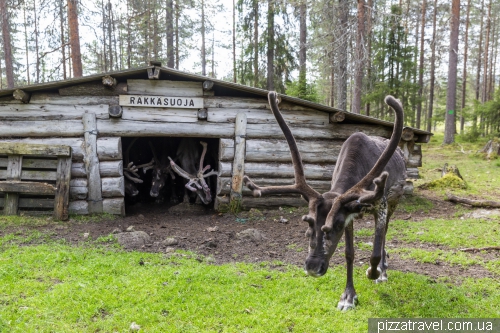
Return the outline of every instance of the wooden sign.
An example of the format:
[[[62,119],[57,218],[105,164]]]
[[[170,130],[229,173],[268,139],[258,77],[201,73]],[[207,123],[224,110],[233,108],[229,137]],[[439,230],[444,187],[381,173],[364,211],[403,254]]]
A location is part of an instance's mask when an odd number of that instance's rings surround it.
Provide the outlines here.
[[[129,106],[152,107],[179,108],[188,108],[199,109],[204,107],[204,98],[188,97],[180,97],[160,96],[138,95],[119,95],[119,106]]]

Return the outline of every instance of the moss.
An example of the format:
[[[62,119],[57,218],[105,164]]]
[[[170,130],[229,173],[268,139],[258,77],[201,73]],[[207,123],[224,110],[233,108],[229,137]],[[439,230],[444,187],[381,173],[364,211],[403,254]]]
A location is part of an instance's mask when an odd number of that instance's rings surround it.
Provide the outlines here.
[[[456,188],[459,189],[467,189],[467,183],[462,179],[456,175],[452,173],[446,173],[442,178],[432,181],[426,185],[427,188],[438,189]]]

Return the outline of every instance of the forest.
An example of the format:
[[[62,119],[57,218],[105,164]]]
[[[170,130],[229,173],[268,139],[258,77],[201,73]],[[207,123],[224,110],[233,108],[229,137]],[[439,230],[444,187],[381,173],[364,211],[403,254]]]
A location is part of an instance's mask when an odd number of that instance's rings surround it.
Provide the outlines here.
[[[4,89],[144,66],[150,61],[159,61],[166,67],[283,93],[352,112],[390,120],[390,114],[382,100],[389,93],[400,99],[404,105],[406,125],[430,131],[445,128],[444,143],[452,143],[457,133],[471,140],[483,136],[497,136],[500,131],[500,92],[497,88],[497,75],[500,3],[490,0],[360,0],[356,1],[340,0],[211,0],[0,0],[1,23],[0,89]]]

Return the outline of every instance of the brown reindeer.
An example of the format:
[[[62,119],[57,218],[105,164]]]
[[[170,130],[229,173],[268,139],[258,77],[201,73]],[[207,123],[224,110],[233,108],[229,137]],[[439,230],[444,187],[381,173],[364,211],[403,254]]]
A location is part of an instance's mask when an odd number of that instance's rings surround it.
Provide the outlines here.
[[[370,260],[370,266],[366,272],[367,277],[378,282],[387,281],[387,257],[385,249],[385,240],[389,219],[402,195],[406,177],[406,169],[403,154],[398,148],[403,126],[403,111],[401,103],[392,96],[387,96],[384,101],[395,111],[395,122],[393,132],[390,140],[377,137],[370,137],[360,132],[351,135],[343,144],[332,177],[331,191],[321,194],[306,184],[303,164],[294,137],[279,111],[276,92],[270,92],[268,96],[270,107],[289,145],[294,167],[295,185],[259,187],[245,175],[244,182],[256,197],[275,194],[301,194],[309,205],[309,213],[301,218],[310,225],[305,235],[310,239],[309,253],[305,263],[305,270],[310,276],[319,277],[326,273],[332,256],[343,234],[345,235],[345,252],[347,267],[347,281],[345,290],[338,304],[338,309],[347,310],[356,307],[357,297],[353,282],[354,245],[353,240],[353,220],[368,212],[375,216],[375,232],[373,250]]]

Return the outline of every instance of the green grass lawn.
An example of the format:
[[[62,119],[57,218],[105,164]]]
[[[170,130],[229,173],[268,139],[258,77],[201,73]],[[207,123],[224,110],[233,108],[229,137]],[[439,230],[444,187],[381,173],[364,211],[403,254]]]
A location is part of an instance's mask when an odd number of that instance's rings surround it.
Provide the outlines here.
[[[335,267],[324,277],[317,279],[306,276],[299,267],[283,266],[278,263],[214,265],[191,253],[176,253],[172,255],[128,252],[91,243],[75,247],[55,242],[31,246],[21,245],[12,239],[3,243],[0,262],[0,332],[128,332],[132,322],[137,323],[143,332],[367,332],[367,318],[380,317],[500,317],[500,282],[493,279],[464,279],[460,285],[439,283],[418,274],[390,271],[390,283],[376,285],[364,277],[366,267],[355,269],[355,283],[361,304],[353,311],[341,312],[335,308],[345,283],[345,269],[341,266]],[[139,264],[142,258],[144,265]]]

